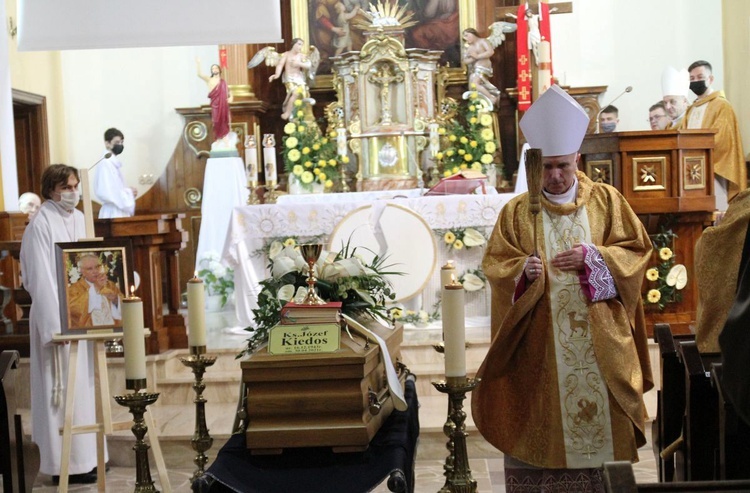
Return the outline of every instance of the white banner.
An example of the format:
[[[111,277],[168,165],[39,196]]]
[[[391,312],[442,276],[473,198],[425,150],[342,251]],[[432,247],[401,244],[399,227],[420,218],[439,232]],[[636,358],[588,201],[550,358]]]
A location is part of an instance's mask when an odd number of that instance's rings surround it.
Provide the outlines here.
[[[111,0],[19,0],[18,17],[18,51],[52,51],[78,49],[89,49],[232,44],[275,43],[281,41],[280,2],[265,0],[129,0],[123,3]]]

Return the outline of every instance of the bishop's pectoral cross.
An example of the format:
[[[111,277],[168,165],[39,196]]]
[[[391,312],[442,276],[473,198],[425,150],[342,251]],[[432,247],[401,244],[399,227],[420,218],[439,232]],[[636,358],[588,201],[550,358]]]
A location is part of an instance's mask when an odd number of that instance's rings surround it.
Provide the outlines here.
[[[520,70],[518,74],[520,99],[528,100],[528,86],[524,85],[530,78],[532,82],[532,91],[534,100],[538,97],[542,89],[536,84],[540,79],[539,70],[548,70],[550,64],[540,64],[536,58],[538,54],[537,50],[533,49],[528,55],[521,55],[531,57],[533,52],[534,63],[529,63],[530,59],[519,60],[521,65],[529,68],[525,70]],[[523,3],[528,3],[528,7],[534,14],[531,19],[516,19],[516,23],[527,22],[530,31],[534,29],[539,33],[539,23],[538,16],[540,11],[539,2],[549,4],[549,14],[561,14],[573,12],[573,2],[562,2],[550,3],[545,0],[531,0]],[[495,21],[508,21],[508,17],[515,17],[518,11],[520,4],[513,6],[496,7],[495,12]],[[517,39],[515,43],[528,43],[529,39]]]

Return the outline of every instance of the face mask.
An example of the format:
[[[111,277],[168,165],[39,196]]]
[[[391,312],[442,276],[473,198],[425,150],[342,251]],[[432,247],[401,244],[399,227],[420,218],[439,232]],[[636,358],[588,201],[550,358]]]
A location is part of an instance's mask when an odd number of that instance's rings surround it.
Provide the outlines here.
[[[706,92],[707,88],[706,81],[704,80],[698,80],[694,81],[691,81],[689,86],[691,91],[698,96],[702,96]]]
[[[613,132],[616,128],[617,123],[615,122],[608,122],[604,123],[600,123],[600,130],[604,133],[606,133]]]
[[[112,147],[112,152],[116,155],[118,155],[122,153],[124,149],[124,145],[121,144],[117,144]]]
[[[60,195],[61,197],[59,202],[62,207],[67,210],[73,210],[78,204],[80,200],[80,196],[77,191],[61,192]]]

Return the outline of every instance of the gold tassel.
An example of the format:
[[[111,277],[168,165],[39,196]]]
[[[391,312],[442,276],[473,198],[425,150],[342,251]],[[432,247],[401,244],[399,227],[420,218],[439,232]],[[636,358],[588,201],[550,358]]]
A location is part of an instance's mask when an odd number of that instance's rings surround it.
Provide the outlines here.
[[[533,216],[534,230],[534,255],[538,257],[538,251],[537,232],[538,228],[536,216],[541,212],[542,175],[543,171],[542,154],[541,149],[529,148],[526,152],[525,159],[526,173],[530,212]]]

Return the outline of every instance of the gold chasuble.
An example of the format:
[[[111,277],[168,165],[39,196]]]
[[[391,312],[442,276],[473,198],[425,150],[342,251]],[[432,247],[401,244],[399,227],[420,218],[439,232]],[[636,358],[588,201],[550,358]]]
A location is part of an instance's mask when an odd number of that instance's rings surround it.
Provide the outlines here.
[[[505,454],[537,467],[558,469],[599,467],[607,460],[637,460],[637,447],[644,444],[646,411],[641,394],[653,387],[641,297],[643,275],[652,250],[651,243],[643,226],[615,188],[595,183],[577,171],[578,189],[576,203],[556,205],[542,197],[543,212],[537,216],[540,238],[539,253],[544,264],[544,274],[530,285],[516,302],[512,303],[517,278],[523,275],[525,259],[534,252],[532,218],[528,206],[528,193],[516,197],[503,208],[489,243],[482,266],[492,286],[492,344],[478,374],[482,381],[472,395],[472,416],[482,436]],[[549,264],[552,257],[580,242],[595,244],[612,276],[618,295],[612,299],[592,303],[583,293],[577,275],[557,270]]]
[[[688,109],[683,121],[684,128],[693,129],[716,129],[713,165],[715,173],[728,181],[728,199],[730,200],[740,191],[747,187],[747,175],[741,137],[736,116],[731,104],[726,100],[723,91],[716,91],[703,99],[695,101]]]
[[[740,264],[745,237],[750,219],[750,190],[746,189],[739,193],[730,203],[725,215],[717,226],[707,228],[701,236],[695,246],[695,272],[698,289],[698,299],[696,331],[696,343],[700,352],[720,352],[719,336],[735,301]]]

